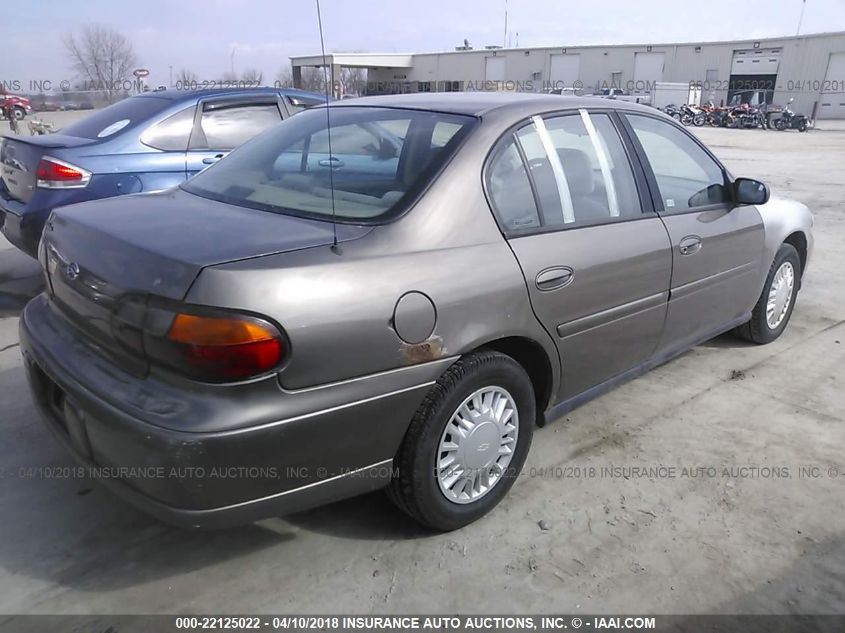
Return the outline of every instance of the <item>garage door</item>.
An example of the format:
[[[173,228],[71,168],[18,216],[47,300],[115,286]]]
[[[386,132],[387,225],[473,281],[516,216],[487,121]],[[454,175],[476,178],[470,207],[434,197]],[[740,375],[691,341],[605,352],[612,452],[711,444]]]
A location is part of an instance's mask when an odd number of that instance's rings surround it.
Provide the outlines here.
[[[485,79],[488,81],[503,82],[505,79],[505,57],[487,57],[485,61]]]
[[[662,81],[663,77],[664,61],[665,53],[635,53],[634,84],[632,92],[640,93],[645,92],[650,92],[653,88],[654,83]]]
[[[845,81],[845,52],[831,54],[829,59],[828,66],[819,105],[818,118],[837,119],[845,118]]]
[[[778,48],[774,49],[753,49],[735,50],[732,60],[731,75],[775,75],[777,74],[781,57],[781,49]]]
[[[557,54],[551,55],[550,78],[550,83],[552,88],[569,88],[573,87],[574,82],[579,79],[580,67],[580,55]]]

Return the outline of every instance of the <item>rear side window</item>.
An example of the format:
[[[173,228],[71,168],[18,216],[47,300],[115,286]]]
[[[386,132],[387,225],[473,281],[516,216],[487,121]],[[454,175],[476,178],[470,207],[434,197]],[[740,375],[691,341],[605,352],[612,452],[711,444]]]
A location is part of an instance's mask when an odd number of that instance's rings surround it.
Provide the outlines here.
[[[172,104],[172,100],[147,96],[140,96],[125,99],[99,111],[93,113],[66,127],[60,131],[64,134],[77,137],[92,139],[106,139],[146,121]]]
[[[488,191],[496,214],[503,228],[506,232],[523,230],[542,226],[527,172],[517,148],[515,139],[511,137],[492,159],[489,166],[487,176]]]
[[[633,218],[642,216],[639,196],[626,152],[613,124],[607,114],[591,114],[581,111],[577,114],[546,118],[533,117],[530,123],[517,131],[491,163],[487,175],[488,187],[495,211],[504,229],[510,231],[538,227],[564,228],[592,225]]]
[[[186,151],[194,121],[196,106],[191,106],[163,120],[146,130],[141,136],[141,141],[145,144],[164,151]]]
[[[347,106],[333,108],[331,112],[331,153],[325,110],[311,110],[302,113],[239,148],[224,160],[203,171],[182,186],[186,191],[232,204],[281,213],[331,219],[333,201],[338,219],[358,222],[380,218],[400,209],[432,180],[441,166],[453,153],[478,120],[473,117],[403,109]],[[436,147],[433,138],[439,123],[457,125],[443,147]]]
[[[231,150],[264,131],[277,124],[281,121],[281,115],[277,104],[243,104],[219,107],[206,107],[202,114],[200,127],[206,143],[192,144],[194,149],[205,148],[213,150]]]
[[[666,213],[681,212],[700,207],[728,202],[731,198],[722,169],[698,144],[673,124],[650,117],[634,115],[626,115],[645,153],[655,177]]]

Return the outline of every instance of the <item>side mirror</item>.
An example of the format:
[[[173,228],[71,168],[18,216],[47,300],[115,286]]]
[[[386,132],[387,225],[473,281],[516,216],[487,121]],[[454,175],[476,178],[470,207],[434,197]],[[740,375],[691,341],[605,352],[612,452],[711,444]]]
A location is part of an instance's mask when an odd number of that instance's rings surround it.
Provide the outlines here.
[[[733,182],[734,194],[734,199],[738,204],[759,205],[765,204],[769,199],[770,193],[767,186],[763,183],[749,178],[738,178]]]

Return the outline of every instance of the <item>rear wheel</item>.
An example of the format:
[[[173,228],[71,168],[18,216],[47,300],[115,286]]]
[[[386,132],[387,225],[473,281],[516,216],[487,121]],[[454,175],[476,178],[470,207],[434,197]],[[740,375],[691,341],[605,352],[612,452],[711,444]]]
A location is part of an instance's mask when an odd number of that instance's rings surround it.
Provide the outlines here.
[[[801,277],[801,262],[797,251],[791,244],[782,244],[778,251],[770,268],[763,291],[753,309],[751,320],[734,330],[740,337],[758,344],[765,344],[773,341],[779,337],[785,329],[793,311]]]
[[[806,119],[803,119],[799,122],[798,127],[798,131],[801,132],[806,132],[808,128],[808,124]]]
[[[19,121],[24,119],[26,115],[26,112],[24,108],[16,107],[13,110],[13,114],[15,118],[15,119]]]
[[[536,413],[533,387],[525,369],[510,357],[491,350],[468,355],[450,367],[432,388],[416,413],[401,445],[395,461],[398,473],[390,483],[387,494],[399,508],[421,523],[438,530],[454,530],[477,520],[498,504],[514,483],[523,465],[531,443]]]

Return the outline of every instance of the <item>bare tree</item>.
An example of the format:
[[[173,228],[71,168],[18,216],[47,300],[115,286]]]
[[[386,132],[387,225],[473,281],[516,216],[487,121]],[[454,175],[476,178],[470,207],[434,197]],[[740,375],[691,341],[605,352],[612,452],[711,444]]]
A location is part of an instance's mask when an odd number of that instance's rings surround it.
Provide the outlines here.
[[[177,81],[176,85],[181,87],[183,89],[190,89],[198,83],[198,78],[197,74],[190,70],[183,68],[181,68],[177,76]]]
[[[247,84],[262,85],[263,81],[263,73],[255,68],[248,68],[243,71],[241,76],[241,80]]]
[[[325,88],[327,72],[324,72],[324,69],[319,67],[301,67],[301,83],[300,87],[305,90],[317,92],[324,92]]]
[[[367,70],[364,68],[342,67],[339,78],[335,78],[340,84],[342,94],[348,94],[361,95],[366,92]]]
[[[289,88],[294,87],[292,72],[290,66],[285,66],[280,69],[276,76],[275,85],[276,87],[285,88]]]
[[[71,58],[72,67],[86,82],[90,89],[101,91],[108,102],[112,103],[118,96],[122,96],[131,85],[133,69],[136,65],[136,57],[131,42],[119,31],[103,25],[91,25],[84,28],[77,38],[72,32],[65,37],[64,45]]]

